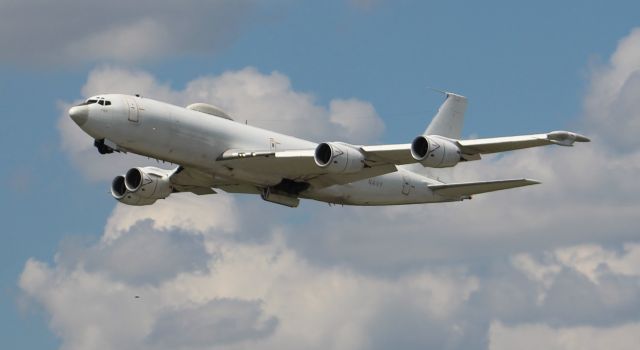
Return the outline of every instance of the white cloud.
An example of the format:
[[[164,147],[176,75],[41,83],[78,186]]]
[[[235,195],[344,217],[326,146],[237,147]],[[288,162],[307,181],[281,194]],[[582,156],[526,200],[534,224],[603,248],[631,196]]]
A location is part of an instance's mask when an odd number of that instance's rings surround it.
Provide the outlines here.
[[[535,255],[520,256],[501,266],[501,259],[491,260],[497,269],[472,272],[468,263],[437,266],[425,265],[391,275],[360,272],[349,268],[313,264],[289,246],[276,223],[261,227],[270,237],[261,243],[244,241],[225,233],[223,219],[212,223],[205,212],[182,212],[190,219],[176,222],[170,227],[154,227],[155,213],[139,211],[121,226],[119,235],[84,248],[62,249],[51,266],[32,259],[26,265],[20,280],[20,287],[51,315],[51,328],[63,339],[63,349],[150,348],[246,348],[278,349],[289,348],[383,348],[394,343],[409,347],[431,345],[458,348],[481,347],[484,335],[500,340],[501,334],[487,333],[493,319],[503,319],[508,325],[552,319],[566,326],[586,324],[607,325],[634,317],[640,309],[638,278],[609,270],[598,285],[574,278],[583,268],[582,262],[564,261],[565,251],[585,247],[571,247],[545,252],[542,259]],[[621,255],[600,247],[602,264],[633,263],[636,253],[636,246]],[[166,212],[183,210],[180,202],[167,202]],[[543,289],[549,294],[542,303],[535,294],[528,291]],[[117,221],[124,214],[116,207],[109,221]],[[206,233],[192,233],[194,224],[209,228]],[[524,257],[530,261],[528,270],[522,273]],[[233,211],[228,219],[237,220],[239,211]],[[545,271],[553,276],[548,280],[542,277]],[[247,225],[239,225],[238,231],[248,230]],[[565,270],[556,273],[558,264]]]
[[[203,235],[214,229],[228,233],[238,231],[238,219],[235,214],[239,209],[230,195],[222,193],[197,197],[190,193],[172,194],[169,200],[159,200],[152,206],[146,206],[134,207],[121,204],[117,204],[112,215],[107,222],[103,239],[107,242],[116,239],[142,218],[151,219],[154,230],[169,230],[179,228],[197,234]]]
[[[139,338],[141,333],[147,332],[153,321],[149,316],[149,310],[155,310],[152,296],[147,293],[141,293],[141,289],[131,288],[123,284],[104,279],[101,275],[87,273],[82,270],[64,271],[56,270],[38,261],[28,260],[20,280],[20,285],[28,295],[37,299],[45,308],[50,316],[49,324],[54,333],[63,340],[62,349],[102,349],[116,344],[126,349],[132,348],[131,344]],[[146,303],[134,303],[136,294],[143,294],[148,299]]]
[[[604,273],[613,272],[617,274],[629,276],[640,276],[640,243],[628,243],[623,246],[623,252],[618,252],[606,250],[599,246],[595,245],[584,245],[561,249],[557,253],[557,259],[564,265],[569,266],[573,266],[580,272],[586,276],[595,283],[599,283],[599,277]]]
[[[239,71],[226,72],[218,77],[204,77],[190,82],[185,89],[185,95],[194,101],[209,101],[225,109],[238,121],[248,121],[249,124],[320,142],[330,140],[339,139],[355,143],[370,142],[377,139],[384,129],[384,124],[370,103],[354,99],[333,99],[328,108],[317,104],[312,94],[296,91],[292,86],[289,78],[280,73],[263,74],[250,67]]]
[[[560,274],[562,267],[558,264],[553,262],[545,264],[536,261],[530,254],[526,254],[518,254],[512,257],[512,263],[516,268],[524,273],[530,279],[537,282],[538,290],[537,305],[542,305],[549,289],[550,289],[555,281],[555,278]],[[549,259],[547,254],[545,261]]]
[[[203,305],[195,304],[190,307],[167,311],[160,315],[154,325],[153,330],[148,337],[149,342],[159,348],[175,349],[180,348],[208,348],[235,343],[241,341],[259,339],[272,335],[279,321],[274,317],[264,317],[258,301],[243,301],[231,299],[215,299]]]
[[[631,323],[609,328],[579,327],[554,329],[544,324],[531,324],[514,327],[507,327],[497,322],[491,325],[489,350],[517,349],[526,350],[542,349],[555,350],[607,350],[611,349],[622,350],[635,350],[640,342],[640,323]]]
[[[27,2],[7,0],[1,0],[0,5],[0,60],[20,64],[65,65],[88,62],[138,62],[162,58],[216,52],[236,38],[253,18],[253,14],[258,8],[258,2],[251,0],[220,0],[176,2],[166,0],[154,1],[145,0],[133,3],[119,0],[109,2],[64,0],[53,2],[40,0]]]
[[[640,306],[635,299],[640,295],[640,290],[637,285],[640,278],[635,264],[640,252],[640,247],[636,244],[626,244],[622,252],[591,244],[559,248],[540,254],[521,253],[512,258],[514,267],[525,274],[536,285],[538,294],[537,306],[549,309],[545,312],[555,323],[566,324],[580,323],[585,324],[609,324],[616,319],[620,322],[632,319]],[[610,316],[616,314],[615,319]]]
[[[415,309],[420,320],[445,321],[458,311],[478,286],[478,281],[461,270],[423,270],[392,279],[356,274],[348,270],[318,267],[311,265],[285,245],[277,229],[265,244],[242,243],[212,228],[201,244],[211,248],[206,271],[199,266],[178,269],[176,274],[161,274],[150,265],[136,266],[147,259],[144,255],[155,255],[151,260],[164,259],[177,262],[176,254],[192,254],[195,248],[169,250],[165,243],[145,245],[144,238],[153,240],[149,235],[178,243],[180,235],[190,236],[189,225],[176,224],[172,231],[156,230],[144,222],[152,219],[140,211],[139,221],[125,228],[126,232],[106,243],[100,241],[80,255],[66,249],[59,253],[53,267],[34,260],[28,261],[20,280],[20,287],[51,314],[51,327],[62,338],[64,349],[149,348],[215,348],[218,343],[226,348],[243,347],[246,343],[261,339],[251,347],[278,349],[294,347],[349,349],[367,347],[368,322],[383,320],[386,306],[393,303]],[[204,214],[190,213],[194,220],[208,220]],[[112,219],[122,215],[115,209]],[[173,210],[180,210],[179,204],[173,204]],[[199,241],[188,240],[188,247]]]
[[[640,99],[636,98],[640,95],[640,28],[635,28],[630,34],[619,41],[618,46],[607,64],[595,67],[592,73],[590,89],[585,100],[586,120],[593,129],[597,130],[603,141],[625,152],[632,150],[637,151],[640,146],[640,142],[634,131],[640,130]]]
[[[353,99],[347,100],[333,100],[330,104],[330,121],[342,127],[344,131],[341,132],[335,137],[339,137],[343,135],[361,143],[365,141],[375,139],[381,134],[384,129],[384,123],[377,115],[373,107],[370,103],[365,102]]]

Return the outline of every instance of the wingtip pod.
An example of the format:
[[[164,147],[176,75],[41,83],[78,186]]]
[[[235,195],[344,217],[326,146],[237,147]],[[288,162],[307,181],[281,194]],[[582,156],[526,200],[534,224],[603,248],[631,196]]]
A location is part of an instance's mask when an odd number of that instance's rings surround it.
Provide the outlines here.
[[[580,134],[576,134],[576,141],[579,142],[590,142],[591,140],[585,136]]]
[[[526,185],[535,185],[543,183],[537,180],[527,179],[522,179],[523,183]]]
[[[577,133],[566,131],[553,131],[546,135],[548,140],[553,143],[558,145],[565,146],[572,146],[574,142],[590,142],[590,139],[583,135]]]

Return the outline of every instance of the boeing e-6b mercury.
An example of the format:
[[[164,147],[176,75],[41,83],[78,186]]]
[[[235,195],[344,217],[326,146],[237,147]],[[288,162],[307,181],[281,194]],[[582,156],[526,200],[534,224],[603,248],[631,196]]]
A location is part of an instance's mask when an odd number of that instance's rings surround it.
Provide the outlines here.
[[[221,109],[205,103],[195,103],[185,108],[138,96],[107,94],[92,97],[68,110],[71,119],[95,140],[94,144],[100,153],[129,152],[176,164],[176,169],[168,170],[152,167],[136,167],[113,179],[110,192],[120,202],[131,205],[149,205],[176,192],[190,192],[200,195],[216,193],[214,188],[232,193],[258,194],[266,201],[297,208],[300,198],[346,205],[392,205],[460,201],[476,194],[537,184],[535,180],[521,179],[456,183],[444,183],[421,174],[421,169],[453,167],[460,162],[478,160],[484,154],[548,145],[572,146],[574,142],[588,142],[589,138],[573,132],[557,131],[544,134],[465,140],[460,139],[467,98],[447,91],[446,98],[427,129],[410,143],[382,145],[354,145],[342,142],[313,142],[237,122]]]

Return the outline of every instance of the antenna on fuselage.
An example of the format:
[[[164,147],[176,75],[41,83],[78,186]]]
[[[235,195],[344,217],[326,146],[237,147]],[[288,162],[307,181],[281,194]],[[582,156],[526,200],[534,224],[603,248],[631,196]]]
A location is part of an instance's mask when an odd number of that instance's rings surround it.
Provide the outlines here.
[[[426,87],[431,90],[442,94],[446,96],[450,93],[444,90],[439,89],[431,87]]]

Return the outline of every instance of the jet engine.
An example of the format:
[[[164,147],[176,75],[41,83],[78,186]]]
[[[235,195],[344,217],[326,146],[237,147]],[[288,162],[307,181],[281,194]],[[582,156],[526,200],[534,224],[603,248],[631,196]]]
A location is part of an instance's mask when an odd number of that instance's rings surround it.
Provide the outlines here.
[[[140,206],[153,204],[156,200],[166,198],[174,191],[169,179],[170,171],[165,170],[153,167],[145,167],[143,168],[132,168],[124,175],[120,175],[114,178],[111,187],[111,193],[113,197],[124,204]]]
[[[317,146],[314,153],[314,158],[315,162],[319,167],[324,168],[331,173],[354,173],[358,172],[364,168],[364,163],[365,157],[355,146],[344,143],[336,142],[331,142],[329,143],[322,143]]]
[[[437,136],[431,136],[423,135],[415,138],[411,144],[411,154],[413,158],[420,162],[423,166],[436,168],[453,167],[461,160],[461,153],[459,147],[451,140]]]

